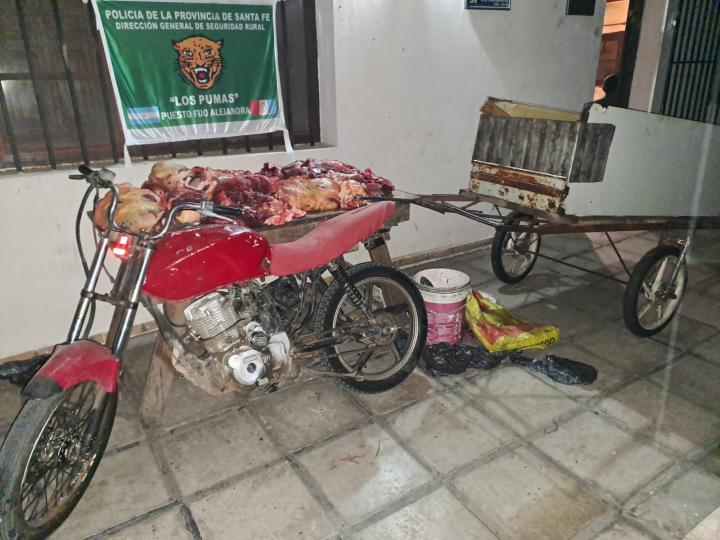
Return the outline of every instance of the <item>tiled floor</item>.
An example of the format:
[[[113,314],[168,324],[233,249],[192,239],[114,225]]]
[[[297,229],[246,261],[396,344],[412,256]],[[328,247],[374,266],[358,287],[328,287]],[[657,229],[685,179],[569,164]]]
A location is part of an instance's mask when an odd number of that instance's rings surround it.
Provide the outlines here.
[[[720,504],[720,265],[715,263],[720,237],[705,236],[693,256],[688,295],[677,323],[652,339],[639,339],[623,328],[621,317],[622,286],[541,259],[526,281],[512,287],[492,279],[487,248],[431,264],[454,267],[470,274],[475,286],[493,294],[523,317],[559,325],[562,336],[555,353],[592,364],[600,370],[598,381],[590,387],[565,386],[512,366],[432,380],[418,370],[399,387],[382,395],[351,394],[328,380],[307,381],[253,400],[237,396],[210,398],[178,379],[161,422],[143,428],[135,413],[153,336],[137,338],[127,356],[120,412],[108,451],[87,494],[54,538],[205,539],[315,538],[402,539],[680,539]],[[622,273],[600,235],[544,238],[546,254]],[[0,432],[7,428],[20,404],[16,388],[0,385]],[[627,236],[617,246],[631,261],[653,246],[652,234]]]

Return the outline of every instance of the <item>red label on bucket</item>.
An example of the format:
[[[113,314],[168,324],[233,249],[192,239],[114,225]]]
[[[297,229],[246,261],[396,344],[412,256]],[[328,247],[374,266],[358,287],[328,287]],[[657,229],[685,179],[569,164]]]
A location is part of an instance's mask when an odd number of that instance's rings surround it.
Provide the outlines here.
[[[427,312],[428,322],[427,344],[430,345],[442,342],[452,344],[456,344],[460,341],[463,317],[465,305],[465,299],[454,303],[444,304],[425,302]]]

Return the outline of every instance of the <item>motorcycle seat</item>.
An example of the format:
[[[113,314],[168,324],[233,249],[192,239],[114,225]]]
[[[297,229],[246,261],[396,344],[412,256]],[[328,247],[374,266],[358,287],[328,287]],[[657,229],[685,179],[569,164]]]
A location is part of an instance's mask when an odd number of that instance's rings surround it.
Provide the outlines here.
[[[338,257],[382,227],[386,220],[394,214],[395,203],[391,201],[381,201],[345,213],[321,223],[311,231],[295,241],[270,245],[270,273],[276,276],[283,276],[306,271],[323,266]]]

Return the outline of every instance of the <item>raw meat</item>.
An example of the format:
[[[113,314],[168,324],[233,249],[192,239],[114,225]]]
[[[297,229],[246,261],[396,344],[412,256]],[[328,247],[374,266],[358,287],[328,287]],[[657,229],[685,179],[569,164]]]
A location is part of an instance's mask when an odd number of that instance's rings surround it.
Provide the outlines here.
[[[137,188],[129,184],[118,184],[119,200],[115,215],[115,221],[117,225],[129,229],[134,232],[150,231],[162,216],[165,210],[160,196],[150,190]],[[96,205],[93,214],[93,223],[102,230],[109,228],[108,217],[108,212],[111,202],[111,193],[107,193]]]
[[[319,212],[337,210],[341,205],[341,185],[330,178],[292,178],[279,182],[278,198],[286,202],[292,207],[308,212]]]
[[[122,212],[118,209],[117,220],[134,231],[149,230],[165,211],[181,203],[211,200],[219,204],[247,209],[247,215],[236,221],[247,226],[280,225],[304,216],[308,212],[320,212],[356,208],[367,203],[357,198],[369,195],[389,195],[394,188],[392,182],[376,175],[369,169],[362,170],[339,161],[306,159],[281,167],[267,163],[256,174],[249,171],[216,169],[205,167],[187,167],[160,162],[153,165],[147,180],[140,189],[124,184],[121,193]],[[107,196],[97,205],[94,221],[102,229],[107,226],[106,212],[110,202]],[[198,222],[202,218],[197,212],[186,211],[177,216],[180,223]]]

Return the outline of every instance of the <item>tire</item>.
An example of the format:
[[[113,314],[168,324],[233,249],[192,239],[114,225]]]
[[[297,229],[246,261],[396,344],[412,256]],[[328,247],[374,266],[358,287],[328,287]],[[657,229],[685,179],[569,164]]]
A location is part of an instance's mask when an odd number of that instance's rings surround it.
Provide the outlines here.
[[[637,336],[644,337],[651,336],[661,331],[672,319],[679,306],[688,283],[688,271],[686,261],[683,262],[675,284],[674,298],[669,299],[662,315],[656,323],[650,323],[644,319],[643,308],[639,308],[639,300],[649,300],[646,294],[651,287],[645,280],[653,277],[652,272],[657,276],[658,264],[663,265],[663,260],[667,260],[663,275],[671,274],[675,260],[680,258],[682,251],[678,246],[669,244],[656,247],[643,256],[634,269],[630,277],[623,299],[623,315],[626,327]],[[653,304],[652,299],[648,304]]]
[[[351,267],[347,271],[349,281],[362,293],[365,301],[369,299],[371,304],[376,298],[376,291],[380,291],[385,302],[386,291],[394,290],[394,295],[402,296],[402,303],[393,305],[407,305],[408,329],[397,328],[388,339],[389,343],[382,346],[396,351],[393,356],[400,355],[399,360],[382,372],[362,372],[364,379],[338,378],[337,383],[357,392],[368,393],[378,393],[391,389],[403,381],[415,368],[420,358],[427,334],[427,317],[423,300],[417,288],[409,277],[393,267],[375,263],[365,263]],[[335,280],[330,285],[321,299],[315,319],[314,328],[317,333],[332,330],[337,327],[339,317],[344,314],[343,310],[349,307],[352,311],[351,315],[361,313],[351,301],[342,284]],[[330,354],[326,350],[323,354],[324,360],[331,369],[338,373],[349,373],[351,366],[346,354],[340,354],[342,347],[335,346]],[[386,351],[370,356],[368,364],[387,355]],[[406,318],[390,314],[394,325]],[[371,311],[377,313],[383,311],[383,306],[375,309],[371,306]]]
[[[491,254],[491,262],[494,273],[499,280],[511,284],[518,283],[524,279],[530,272],[536,263],[541,243],[541,236],[536,233],[517,233],[509,231],[496,230],[492,243]],[[518,240],[527,241],[534,251],[527,252],[525,262],[518,271],[508,268],[503,260],[503,254],[507,252],[506,248],[507,244],[511,240]],[[510,225],[516,225],[525,222],[528,224],[534,224],[534,218],[518,212],[513,212],[505,218],[505,224]]]
[[[77,504],[90,483],[105,449],[112,429],[117,403],[117,394],[99,393],[94,382],[85,382],[45,399],[26,401],[7,435],[0,451],[0,539],[5,540],[32,540],[45,538],[61,525]],[[46,434],[63,433],[62,426],[52,425],[58,422],[64,410],[72,410],[70,400],[81,392],[87,392],[92,399],[91,404],[85,418],[73,424],[66,423],[65,426],[89,426],[97,414],[101,414],[95,437],[85,438],[87,434],[83,434],[83,441],[77,446],[67,444],[67,437],[61,441],[62,450],[54,449],[57,456],[62,451],[67,452],[63,459],[67,461],[67,453],[74,452],[89,453],[91,461],[87,465],[87,459],[76,459],[75,466],[82,463],[85,468],[84,477],[80,478],[67,494],[61,497],[48,514],[35,521],[28,521],[26,513],[33,508],[31,504],[26,508],[23,499],[23,492],[26,469],[30,466],[36,445]],[[59,458],[55,456],[55,465],[47,470],[58,471]],[[51,488],[52,482],[43,484],[43,493],[48,494],[44,487]],[[93,406],[96,401],[100,402],[99,409]],[[104,399],[98,400],[97,396],[103,395]],[[75,477],[84,474],[81,470]]]

